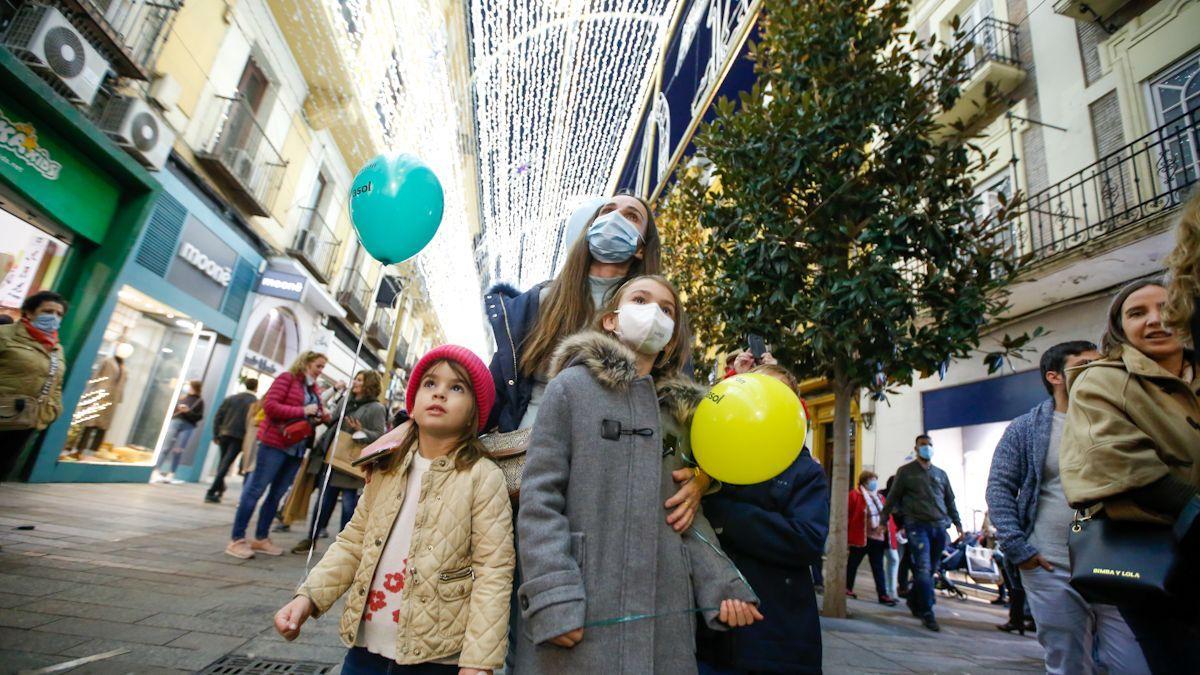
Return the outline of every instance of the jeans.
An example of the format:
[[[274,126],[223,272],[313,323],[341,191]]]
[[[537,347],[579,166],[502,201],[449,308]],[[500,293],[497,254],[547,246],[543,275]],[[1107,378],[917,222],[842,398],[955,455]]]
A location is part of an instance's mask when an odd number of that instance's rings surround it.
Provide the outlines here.
[[[878,597],[882,598],[888,595],[883,567],[883,557],[886,546],[885,542],[878,540],[868,539],[866,546],[861,547],[853,546],[849,547],[849,554],[846,586],[847,590],[853,591],[854,584],[859,565],[864,557],[868,556]]]
[[[907,545],[909,549],[913,574],[913,585],[907,599],[909,607],[919,616],[932,614],[935,601],[933,577],[938,568],[947,543],[947,534],[945,528],[940,525],[914,523],[907,526],[908,541]]]
[[[167,462],[169,457],[171,464],[170,474],[174,474],[178,469],[184,450],[196,428],[195,424],[182,418],[173,418],[168,428],[166,450],[160,459],[158,467],[160,470]]]
[[[884,567],[885,585],[888,597],[897,598],[897,588],[899,560],[899,550],[887,546],[884,551]]]
[[[1101,665],[1110,673],[1141,674],[1150,672],[1134,635],[1115,606],[1090,604],[1069,585],[1069,570],[1061,566],[1048,571],[1039,566],[1029,570],[1019,570],[1020,578],[1037,626],[1036,639],[1045,648],[1045,671],[1051,675],[1071,673],[1097,673]],[[1100,658],[1098,664],[1093,657],[1094,652]]]
[[[354,647],[349,649],[343,662],[341,671],[342,675],[457,675],[460,668],[456,665],[450,665],[429,663],[410,665],[402,665],[384,657],[373,653],[362,647]]]
[[[218,442],[220,453],[220,460],[214,481],[208,492],[211,496],[220,497],[226,490],[225,480],[232,465],[240,453],[243,441],[243,437],[220,436]]]
[[[232,539],[236,541],[245,538],[247,527],[260,498],[265,492],[266,496],[260,508],[255,533],[257,539],[266,539],[269,535],[271,524],[281,499],[290,486],[301,463],[301,458],[289,454],[279,449],[260,443],[256,460],[255,468],[241,494],[232,530]]]
[[[1138,605],[1134,606],[1121,606],[1119,610],[1139,644],[1150,670],[1154,675],[1195,673],[1200,660],[1200,620],[1195,607],[1173,606]]]
[[[319,500],[314,509],[313,516],[306,538],[313,536],[327,527],[339,495],[341,496],[342,504],[339,532],[344,529],[351,518],[359,500],[359,495],[356,490],[339,488],[328,486],[325,492],[323,498]]]

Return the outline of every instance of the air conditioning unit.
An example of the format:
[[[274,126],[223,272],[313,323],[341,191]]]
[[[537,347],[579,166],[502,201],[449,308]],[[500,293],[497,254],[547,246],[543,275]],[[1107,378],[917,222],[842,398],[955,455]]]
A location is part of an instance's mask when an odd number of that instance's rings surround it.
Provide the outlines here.
[[[125,96],[116,96],[108,102],[99,121],[100,128],[142,163],[155,170],[162,168],[173,145],[176,135],[146,101],[140,98]]]
[[[253,179],[254,169],[254,164],[253,160],[247,151],[241,148],[236,148],[229,151],[229,167],[232,172],[245,186],[250,187]]]
[[[28,3],[15,15],[3,43],[28,65],[49,77],[71,101],[88,106],[93,102],[102,81],[110,69],[110,65],[61,12],[52,7]]]

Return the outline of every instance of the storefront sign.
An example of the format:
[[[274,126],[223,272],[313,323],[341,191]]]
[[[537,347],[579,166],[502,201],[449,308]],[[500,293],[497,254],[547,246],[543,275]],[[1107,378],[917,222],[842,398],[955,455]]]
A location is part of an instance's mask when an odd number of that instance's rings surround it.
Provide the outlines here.
[[[57,180],[63,165],[53,159],[48,150],[39,145],[37,132],[33,124],[26,122],[17,122],[10,119],[0,111],[0,157],[5,158],[1,161],[11,162],[15,159],[30,167],[48,180]]]
[[[259,279],[256,290],[260,294],[291,300],[301,300],[306,284],[306,277],[270,269],[266,269]]]
[[[166,280],[214,308],[220,308],[238,258],[237,253],[193,215],[188,213],[181,232],[175,258],[168,271]]]
[[[274,375],[282,370],[282,366],[262,355],[252,351],[247,350],[243,361],[244,365],[248,367],[268,375]]]
[[[204,274],[223,286],[228,286],[232,276],[232,267],[223,266],[211,259],[190,242],[185,241],[181,244],[178,255],[194,266]]]

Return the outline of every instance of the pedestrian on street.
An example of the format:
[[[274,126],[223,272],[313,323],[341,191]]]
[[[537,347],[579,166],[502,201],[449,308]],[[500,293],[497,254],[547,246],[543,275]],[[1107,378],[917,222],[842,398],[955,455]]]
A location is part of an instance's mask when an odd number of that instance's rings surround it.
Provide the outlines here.
[[[61,413],[63,372],[66,366],[58,336],[58,329],[67,310],[67,301],[54,291],[39,291],[26,298],[21,305],[21,321],[0,326],[0,480],[6,480],[33,435],[49,426]]]
[[[882,514],[884,503],[878,494],[878,477],[873,471],[863,471],[858,478],[857,487],[848,494],[848,518],[847,533],[849,549],[847,567],[846,595],[857,598],[853,590],[858,568],[864,557],[868,557],[875,585],[878,603],[894,607],[898,602],[888,594],[883,562],[888,543],[887,519]]]
[[[1167,298],[1167,289],[1152,279],[1130,283],[1116,295],[1109,310],[1101,347],[1101,358],[1067,374],[1070,399],[1060,453],[1060,478],[1068,504],[1095,517],[1173,526],[1186,574],[1193,574],[1200,551],[1200,433],[1200,377],[1178,334],[1163,323],[1163,308]],[[1134,633],[1153,674],[1194,672],[1200,661],[1200,615],[1194,590],[1172,603],[1128,603],[1119,605],[1120,612]]]
[[[678,447],[666,447],[666,438],[688,438],[688,419],[705,392],[679,373],[692,345],[677,291],[662,276],[639,276],[619,288],[602,311],[592,329],[572,336],[558,347],[549,370],[551,376],[531,438],[521,486],[517,528],[522,582],[517,594],[524,618],[518,634],[516,672],[524,674],[593,672],[696,673],[695,617],[685,609],[703,607],[703,620],[716,630],[749,625],[762,618],[754,606],[759,600],[718,545],[715,533],[700,512],[682,534],[661,517],[663,502],[676,490],[672,471],[684,468]],[[628,621],[629,617],[650,617],[654,620]]]
[[[887,546],[884,551],[884,572],[886,593],[889,598],[895,599],[899,598],[897,586],[901,552],[904,544],[899,541],[895,516],[887,517]],[[886,501],[894,481],[895,475],[888,478],[884,489],[879,491],[880,496]]]
[[[185,449],[204,414],[204,402],[201,396],[202,381],[192,380],[187,383],[187,390],[177,403],[168,429],[165,449],[155,470],[152,474],[150,482],[173,484],[184,482],[175,478],[175,474],[181,461]],[[170,462],[170,471],[164,474],[161,469]]]
[[[899,469],[888,501],[883,508],[886,517],[898,511],[902,516],[912,564],[913,584],[906,601],[911,613],[922,620],[924,626],[931,631],[940,631],[933,609],[935,603],[934,578],[947,545],[947,528],[953,524],[960,538],[962,534],[961,521],[956,507],[954,494],[945,472],[932,464],[933,444],[930,436],[921,433],[915,440],[916,458]]]
[[[299,588],[296,597],[275,615],[275,627],[286,639],[294,641],[306,619],[326,613],[353,585],[340,620],[339,635],[349,650],[342,665],[342,675],[386,673],[482,675],[502,666],[506,650],[509,602],[514,559],[510,502],[503,473],[487,456],[477,437],[495,399],[491,376],[483,362],[464,346],[444,345],[424,356],[414,367],[405,398],[413,419],[400,446],[378,462],[352,519]]]
[[[254,469],[241,495],[233,524],[231,540],[224,551],[231,556],[244,559],[254,557],[255,551],[274,556],[281,555],[284,551],[269,540],[270,527],[280,501],[293,480],[314,433],[315,425],[331,420],[322,405],[317,381],[327,362],[326,355],[308,350],[299,356],[288,370],[275,379],[263,400],[264,419],[259,426],[257,437],[259,441]],[[246,533],[250,520],[263,494],[267,494],[259,511],[254,541],[247,542]]]
[[[349,389],[349,394],[343,401],[345,412],[338,438],[334,438],[334,430],[332,426],[326,431],[321,440],[312,450],[306,470],[314,482],[317,490],[325,489],[314,506],[311,522],[304,538],[292,548],[292,553],[306,553],[312,548],[314,532],[319,539],[327,537],[326,530],[337,502],[341,499],[341,517],[339,532],[349,523],[359,499],[359,491],[364,488],[364,479],[358,475],[334,468],[329,476],[328,486],[324,484],[327,464],[326,457],[345,443],[353,457],[357,457],[363,448],[373,442],[385,433],[387,409],[378,399],[382,389],[382,379],[376,371],[364,370],[356,374]]]
[[[205,502],[219,503],[226,489],[225,481],[231,467],[241,452],[247,425],[247,417],[252,405],[258,401],[256,394],[258,383],[257,378],[247,378],[243,381],[244,391],[227,397],[218,408],[213,425],[217,435],[220,458],[214,482],[206,494]]]
[[[1051,397],[1010,423],[994,452],[986,493],[990,519],[996,530],[996,537],[1008,565],[1019,569],[1019,579],[1013,579],[1012,608],[1019,609],[1024,600],[1017,595],[1016,584],[1020,582],[1036,623],[1038,641],[1044,647],[1046,670],[1051,674],[1112,672],[1129,673],[1150,672],[1132,633],[1115,606],[1089,603],[1070,586],[1067,537],[1075,511],[1067,503],[1060,476],[1060,451],[1068,410],[1067,371],[1100,358],[1095,345],[1084,340],[1056,344],[1045,351],[1040,360],[1041,379]],[[1001,629],[1024,631],[1024,624],[1011,621]],[[1093,658],[1094,651],[1099,657],[1099,664]]]
[[[704,499],[704,513],[718,536],[722,547],[762,600],[761,611],[767,621],[721,633],[701,627],[698,642],[701,673],[728,674],[769,673],[820,673],[822,668],[822,642],[816,595],[810,570],[820,563],[828,533],[829,511],[829,492],[824,472],[805,446],[790,467],[771,480],[748,486],[727,485]],[[762,365],[750,371],[776,377],[800,396],[794,375],[779,365]]]

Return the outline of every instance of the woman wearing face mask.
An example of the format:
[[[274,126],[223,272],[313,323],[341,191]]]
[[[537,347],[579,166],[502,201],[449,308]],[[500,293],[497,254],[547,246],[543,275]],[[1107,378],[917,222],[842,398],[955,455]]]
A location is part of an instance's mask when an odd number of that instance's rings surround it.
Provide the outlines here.
[[[851,491],[848,498],[848,520],[847,533],[849,549],[847,572],[846,595],[857,598],[853,590],[858,568],[864,557],[869,558],[879,603],[894,607],[898,602],[888,595],[883,565],[884,552],[887,547],[887,519],[882,516],[884,502],[878,494],[878,479],[875,473],[863,470],[858,479],[857,488]]]
[[[675,490],[671,471],[682,467],[690,417],[705,391],[678,374],[691,343],[676,290],[661,276],[639,276],[619,288],[595,322],[596,329],[567,338],[557,349],[548,371],[553,375],[532,433],[520,496],[518,557],[523,581],[517,594],[523,618],[518,640],[516,673],[629,672],[696,673],[693,633],[697,612],[715,630],[748,625],[762,618],[755,606],[758,599],[722,551],[708,522],[699,513],[690,529],[681,535],[660,517],[661,502]]]
[[[20,321],[0,326],[0,481],[7,477],[28,442],[36,432],[46,428],[62,411],[61,389],[65,365],[63,351],[58,339],[58,329],[67,308],[66,300],[56,292],[41,291],[28,297],[22,304]]]
[[[1143,280],[1124,287],[1113,300],[1101,344],[1102,358],[1069,373],[1070,403],[1060,451],[1061,482],[1069,503],[1076,508],[1089,508],[1093,515],[1119,520],[1174,524],[1186,570],[1195,563],[1200,552],[1200,444],[1200,380],[1179,336],[1164,325],[1163,311],[1168,291],[1155,280]],[[1194,598],[1181,598],[1174,606],[1133,604],[1119,607],[1154,673],[1193,672],[1200,661],[1200,624]]]

